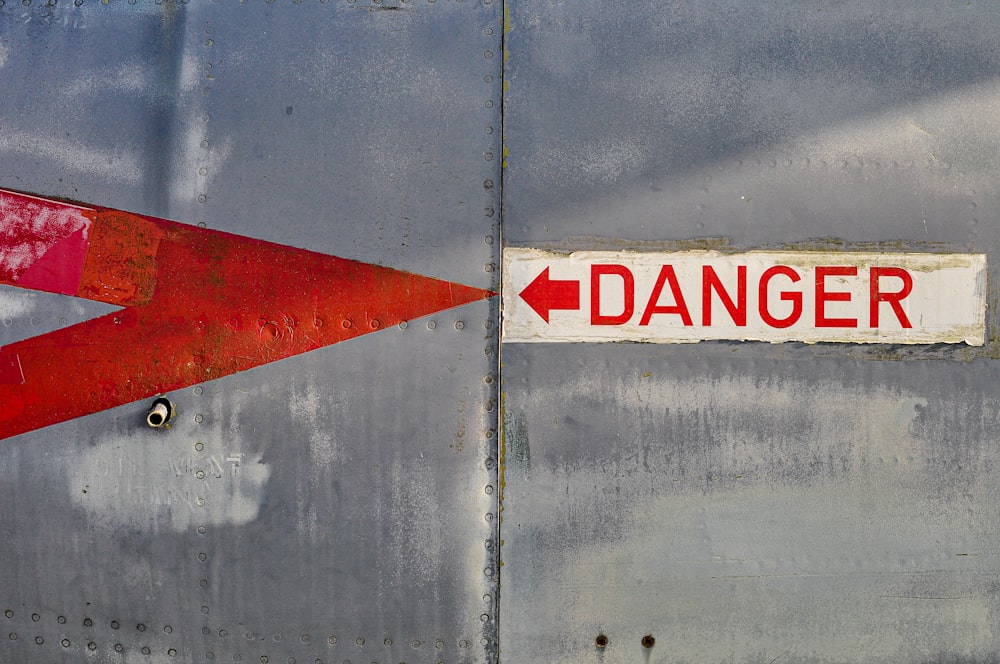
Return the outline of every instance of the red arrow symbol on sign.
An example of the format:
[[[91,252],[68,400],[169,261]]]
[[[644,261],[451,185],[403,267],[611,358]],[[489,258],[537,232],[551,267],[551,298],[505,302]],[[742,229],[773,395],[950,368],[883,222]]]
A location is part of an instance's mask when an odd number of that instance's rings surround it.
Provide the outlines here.
[[[123,307],[119,311],[0,348],[0,439],[256,367],[368,333],[411,319],[492,296],[491,292],[397,270],[249,238],[104,208],[84,207],[0,190],[0,283],[80,297]]]
[[[580,282],[576,280],[549,280],[549,267],[546,267],[519,295],[547,324],[549,320],[549,312],[553,310],[580,310]]]

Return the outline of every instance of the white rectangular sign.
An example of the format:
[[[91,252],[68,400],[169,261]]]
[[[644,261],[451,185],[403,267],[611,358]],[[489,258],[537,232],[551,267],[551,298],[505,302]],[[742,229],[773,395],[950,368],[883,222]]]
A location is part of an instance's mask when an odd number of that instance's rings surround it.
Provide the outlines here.
[[[961,342],[980,347],[985,339],[986,256],[982,254],[873,253],[865,252],[749,252],[730,255],[712,251],[659,252],[591,251],[560,254],[533,249],[507,248],[503,254],[503,337],[504,342],[584,341],[617,341],[679,343],[707,340],[739,340],[916,344]]]

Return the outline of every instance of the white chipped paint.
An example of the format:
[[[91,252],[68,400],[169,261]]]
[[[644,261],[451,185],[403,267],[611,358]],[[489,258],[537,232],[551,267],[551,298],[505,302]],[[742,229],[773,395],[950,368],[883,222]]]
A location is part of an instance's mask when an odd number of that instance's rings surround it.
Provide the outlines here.
[[[89,229],[90,221],[84,214],[84,209],[70,205],[54,205],[49,202],[24,196],[0,196],[0,275],[16,279],[55,244],[81,229]]]
[[[40,132],[20,132],[6,127],[0,134],[0,154],[7,152],[26,156],[33,159],[43,158],[70,172],[86,174],[135,185],[139,183],[143,173],[138,153],[132,150],[108,150],[74,141],[65,137],[59,132],[44,133]]]
[[[210,136],[207,116],[202,114],[190,114],[184,124],[183,137],[173,161],[174,176],[170,184],[170,195],[179,203],[196,199],[207,192],[210,180],[220,172],[231,156],[233,144],[232,137]]]
[[[7,321],[11,321],[37,309],[33,300],[36,294],[11,287],[6,287],[0,286],[0,319]]]
[[[306,541],[313,543],[321,541],[336,515],[322,508],[314,498],[329,487],[334,480],[336,469],[344,459],[341,450],[341,439],[331,428],[329,420],[330,416],[325,407],[328,395],[320,385],[310,382],[301,388],[295,386],[288,404],[291,418],[305,425],[309,442],[308,455],[309,461],[306,473],[296,484],[297,503],[296,526],[299,535]]]
[[[65,95],[73,97],[82,95],[87,96],[114,91],[139,95],[149,94],[153,89],[153,74],[148,66],[144,66],[143,62],[136,58],[126,62],[109,67],[94,68],[80,75],[70,84],[65,89]]]
[[[680,343],[708,340],[738,340],[873,343],[966,343],[977,347],[985,342],[986,257],[981,254],[883,253],[863,252],[754,252],[727,254],[711,251],[657,252],[595,251],[560,254],[533,249],[509,248],[504,250],[503,341],[508,342],[577,341],[618,341]],[[577,293],[578,303],[554,302],[546,322],[536,300],[525,292],[547,268],[548,278]],[[704,269],[717,276],[717,285],[706,284]],[[739,288],[741,270],[745,270],[746,287]],[[879,306],[872,308],[873,292],[879,293]],[[703,298],[706,289],[710,292],[708,308]],[[675,298],[673,280],[681,294]],[[731,303],[724,304],[722,291]]]
[[[238,399],[230,404],[229,423],[201,424],[197,437],[188,436],[178,445],[177,432],[166,430],[149,430],[151,435],[109,433],[80,454],[77,463],[68,466],[68,492],[74,504],[84,510],[94,525],[111,530],[127,527],[145,532],[163,529],[184,533],[200,526],[241,525],[254,521],[259,514],[273,469],[263,461],[263,453],[246,440],[239,426],[242,410],[248,406],[248,399]],[[221,396],[216,394],[214,398],[204,397],[202,404],[205,412],[222,412]],[[194,414],[181,412],[177,418],[191,418]]]
[[[242,525],[257,518],[270,471],[259,455],[249,455],[233,444],[224,449],[206,446],[203,452],[187,451],[153,439],[144,444],[133,437],[122,436],[109,438],[84,452],[70,471],[69,492],[74,503],[85,510],[96,524],[112,529],[125,526],[144,531],[166,528],[181,533],[199,526]]]
[[[1,41],[0,42],[0,67],[3,67],[6,63],[9,56],[10,48]]]

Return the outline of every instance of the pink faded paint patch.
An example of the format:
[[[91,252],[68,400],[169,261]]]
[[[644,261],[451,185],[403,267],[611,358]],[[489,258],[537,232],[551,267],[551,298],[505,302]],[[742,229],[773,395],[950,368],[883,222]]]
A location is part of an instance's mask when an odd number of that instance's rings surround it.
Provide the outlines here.
[[[53,245],[24,271],[17,279],[18,285],[27,288],[68,295],[76,295],[79,287],[88,245],[86,228],[81,228]]]
[[[51,292],[76,295],[87,247],[87,238],[93,210],[0,190],[0,282]]]

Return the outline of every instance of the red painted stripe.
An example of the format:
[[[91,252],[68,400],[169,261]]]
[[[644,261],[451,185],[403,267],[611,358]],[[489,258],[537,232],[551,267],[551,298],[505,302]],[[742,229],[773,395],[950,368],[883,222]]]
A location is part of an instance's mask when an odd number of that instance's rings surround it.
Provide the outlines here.
[[[0,354],[0,384],[17,385],[23,384],[24,379],[18,354]]]
[[[3,355],[19,355],[24,384],[0,384],[0,439],[283,359],[391,326],[403,321],[492,296],[492,292],[379,266],[163,220],[100,209],[90,228],[90,242],[77,295],[124,306],[121,311],[6,346]]]

